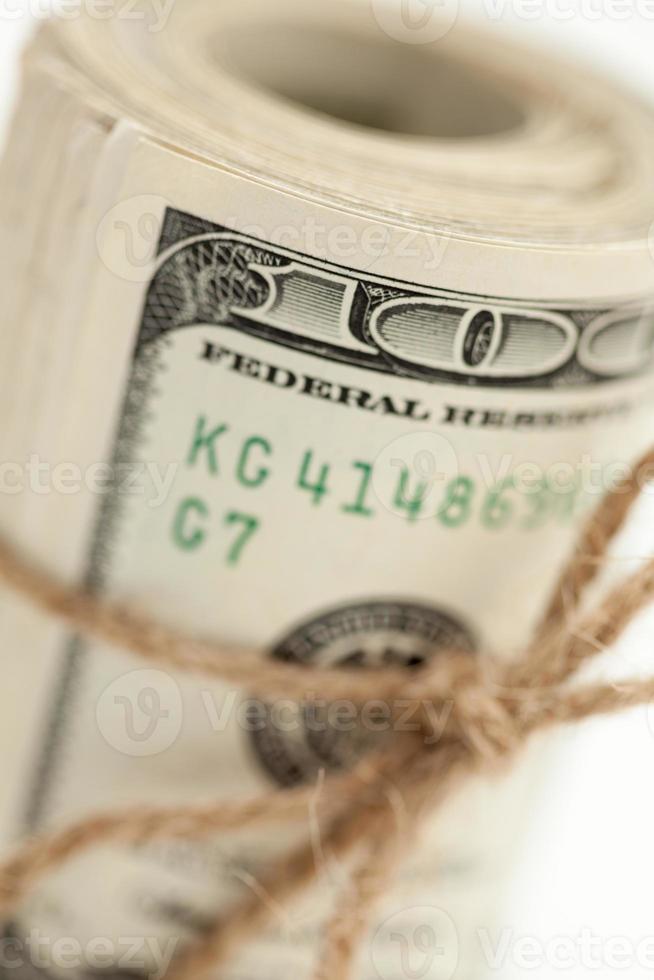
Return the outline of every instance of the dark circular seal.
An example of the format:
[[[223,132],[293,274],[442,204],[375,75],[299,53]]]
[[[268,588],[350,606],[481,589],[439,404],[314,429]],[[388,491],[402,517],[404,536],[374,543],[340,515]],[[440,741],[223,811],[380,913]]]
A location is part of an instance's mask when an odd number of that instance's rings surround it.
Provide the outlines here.
[[[428,604],[396,600],[371,600],[345,604],[325,611],[301,623],[279,642],[270,655],[287,662],[328,667],[337,666],[355,669],[402,665],[410,669],[418,668],[441,647],[475,651],[475,642],[469,629],[450,613]],[[372,702],[362,710],[351,704],[318,702],[310,705],[298,705],[289,700],[259,706],[259,722],[251,734],[253,748],[263,768],[279,785],[292,786],[316,777],[320,769],[341,770],[351,767],[367,749],[378,743],[390,729],[387,706]]]

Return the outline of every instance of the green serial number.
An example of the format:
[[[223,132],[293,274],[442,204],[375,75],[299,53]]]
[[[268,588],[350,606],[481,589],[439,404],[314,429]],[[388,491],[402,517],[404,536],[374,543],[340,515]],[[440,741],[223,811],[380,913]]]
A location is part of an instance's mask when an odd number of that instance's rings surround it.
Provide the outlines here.
[[[553,486],[544,478],[522,486],[512,473],[488,487],[481,479],[461,474],[442,480],[442,485],[416,472],[417,467],[398,459],[392,459],[393,474],[380,473],[380,467],[388,467],[388,461],[352,460],[348,465],[336,467],[311,447],[299,453],[293,472],[287,475],[287,483],[310,508],[330,507],[350,518],[370,520],[380,513],[388,512],[408,522],[434,521],[444,528],[455,529],[474,523],[490,531],[499,531],[511,527],[524,531],[537,530],[549,522],[568,523],[575,517],[579,502],[578,487],[561,488]],[[196,423],[185,464],[189,469],[203,470],[211,476],[231,476],[239,487],[250,491],[266,487],[276,478],[273,445],[266,437],[256,434],[239,439],[227,468],[222,459],[223,440],[232,432],[227,423],[212,427],[202,415]],[[225,560],[228,565],[237,566],[261,525],[261,520],[253,514],[232,509],[215,516],[210,505],[199,496],[186,496],[177,503],[172,525],[172,537],[176,546],[185,551],[194,551],[206,544],[217,516],[225,541]]]

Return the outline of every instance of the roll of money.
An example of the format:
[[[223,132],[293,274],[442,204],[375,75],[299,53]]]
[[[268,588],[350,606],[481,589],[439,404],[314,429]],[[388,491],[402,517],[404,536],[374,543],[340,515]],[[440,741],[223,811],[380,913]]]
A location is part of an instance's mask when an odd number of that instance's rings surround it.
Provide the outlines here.
[[[587,510],[650,441],[654,328],[654,122],[650,110],[602,79],[448,20],[408,18],[406,6],[339,0],[316,6],[293,0],[188,0],[177,5],[129,1],[45,26],[26,53],[23,89],[1,174],[0,237],[3,300],[0,365],[1,531],[41,566],[110,600],[135,603],[162,624],[221,641],[251,645],[289,662],[360,669],[399,663],[412,670],[447,646],[511,658],[529,638]],[[123,651],[87,642],[2,595],[3,645],[13,668],[3,685],[2,738],[15,749],[5,768],[3,831],[7,840],[119,804],[243,798],[276,786],[294,786],[347,767],[389,733],[384,706],[255,701],[244,691],[145,665]],[[97,850],[46,881],[6,930],[37,975],[162,973],[174,952],[252,887],[289,837],[257,831],[208,842]],[[425,833],[397,892],[388,896],[360,967],[361,978],[475,978],[540,760],[533,757],[509,778],[468,788]],[[313,944],[340,873],[327,859],[319,885],[238,956],[224,976],[262,980],[289,973],[310,977]]]

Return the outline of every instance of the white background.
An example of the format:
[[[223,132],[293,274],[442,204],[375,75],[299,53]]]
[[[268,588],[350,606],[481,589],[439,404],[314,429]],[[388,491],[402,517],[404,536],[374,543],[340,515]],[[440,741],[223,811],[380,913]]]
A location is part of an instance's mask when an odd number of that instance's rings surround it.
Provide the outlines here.
[[[529,840],[520,848],[522,859],[510,912],[502,915],[506,956],[496,975],[505,980],[567,976],[579,979],[617,974],[635,980],[651,976],[654,971],[638,965],[637,945],[646,937],[654,937],[654,724],[648,725],[648,713],[642,709],[619,719],[589,723],[581,730],[563,736],[559,775],[535,808]],[[579,0],[551,0],[516,6],[516,0],[489,6],[489,0],[462,0],[465,14],[492,22],[493,29],[514,34],[614,74],[654,102],[654,2],[631,0],[589,0],[583,8]],[[27,0],[0,0],[0,135],[7,122],[15,92],[19,51],[35,21]],[[654,616],[633,630],[624,651],[653,661]],[[595,937],[588,953],[577,947],[576,962],[570,962],[569,951],[583,928]],[[560,937],[564,943],[543,952],[544,945]],[[654,938],[647,949],[650,966],[654,961]],[[527,948],[520,940],[531,936],[536,944]],[[622,937],[625,941],[623,948],[614,942]]]

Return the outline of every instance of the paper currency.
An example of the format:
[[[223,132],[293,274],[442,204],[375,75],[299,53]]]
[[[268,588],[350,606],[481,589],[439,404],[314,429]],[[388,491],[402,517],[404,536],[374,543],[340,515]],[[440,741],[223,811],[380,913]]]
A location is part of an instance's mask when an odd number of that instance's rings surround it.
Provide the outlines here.
[[[527,639],[587,508],[651,438],[654,265],[649,243],[654,210],[654,125],[649,112],[600,80],[453,25],[426,45],[395,35],[389,10],[365,4],[190,0],[166,10],[128,5],[44,28],[26,56],[23,94],[2,172],[1,529],[49,569],[192,633],[253,645],[292,662],[365,668],[398,661],[411,670],[446,644],[510,656]],[[17,747],[5,774],[4,829],[7,839],[121,803],[243,797],[348,765],[389,730],[380,705],[258,703],[243,692],[145,666],[120,651],[87,644],[2,596],[4,654],[15,665],[3,696],[3,737]],[[287,840],[250,833],[200,846],[173,844],[91,854],[48,881],[5,932],[18,943],[30,976],[161,974],[177,948],[247,888]],[[476,978],[483,949],[478,930],[490,928],[532,783],[534,764],[507,780],[473,787],[426,833],[414,865],[385,907],[361,968],[361,978],[414,976],[422,944],[429,980]],[[235,961],[229,977],[267,980],[284,972],[310,976],[311,946],[339,871],[327,864],[321,889],[276,917],[276,926]]]

